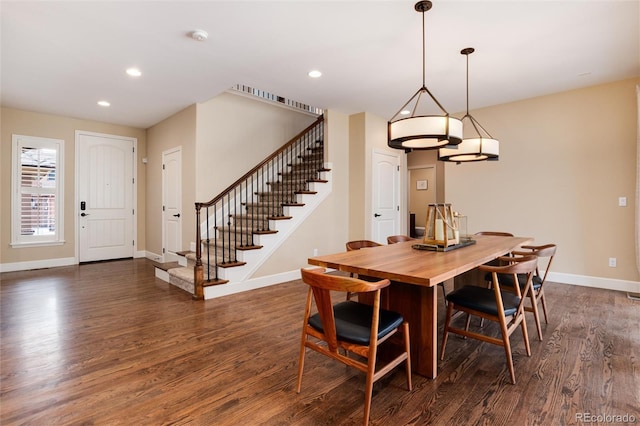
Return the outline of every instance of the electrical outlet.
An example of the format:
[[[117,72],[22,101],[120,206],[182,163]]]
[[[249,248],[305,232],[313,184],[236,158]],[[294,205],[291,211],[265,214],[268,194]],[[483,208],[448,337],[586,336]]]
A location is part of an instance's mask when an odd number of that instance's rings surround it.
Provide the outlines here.
[[[625,197],[619,197],[618,204],[621,207],[626,207],[627,205],[627,198]]]
[[[318,250],[319,249],[315,248],[313,250],[313,254],[314,258],[316,256],[318,256]]]
[[[617,259],[615,258],[609,258],[609,267],[616,267],[617,265]]]

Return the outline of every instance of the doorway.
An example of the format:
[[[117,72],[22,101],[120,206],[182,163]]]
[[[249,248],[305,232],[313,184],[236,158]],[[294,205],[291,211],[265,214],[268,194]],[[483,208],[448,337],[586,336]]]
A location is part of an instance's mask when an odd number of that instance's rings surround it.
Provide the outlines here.
[[[436,169],[435,165],[429,165],[427,166],[415,166],[408,169],[409,174],[408,179],[408,196],[409,212],[412,219],[410,221],[414,226],[410,230],[411,237],[420,237],[424,235],[424,229],[427,215],[428,205],[436,202]]]
[[[182,249],[182,237],[181,228],[182,224],[181,215],[182,205],[181,186],[181,146],[162,152],[162,182],[163,216],[162,220],[163,226],[163,232],[162,236],[163,246],[163,262],[173,262],[178,261],[179,257],[177,253]]]
[[[76,131],[76,204],[78,261],[83,262],[133,257],[135,246],[135,183],[134,179],[136,139],[126,137],[80,131]]]
[[[372,240],[382,244],[386,244],[388,236],[399,234],[400,220],[400,156],[394,153],[390,153],[383,151],[373,150],[372,155],[372,178],[373,186],[372,202],[373,212],[371,238]]]

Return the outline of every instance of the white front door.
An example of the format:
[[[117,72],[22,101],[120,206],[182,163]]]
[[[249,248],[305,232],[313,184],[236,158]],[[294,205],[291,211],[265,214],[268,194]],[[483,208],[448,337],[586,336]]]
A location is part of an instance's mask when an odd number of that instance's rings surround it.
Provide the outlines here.
[[[182,250],[181,222],[182,212],[181,201],[181,146],[172,150],[164,151],[162,156],[163,214],[163,258],[165,262],[178,261],[178,256],[176,253]]]
[[[373,214],[372,225],[372,240],[382,244],[387,244],[386,238],[389,236],[399,234],[400,218],[400,190],[399,186],[400,180],[400,159],[399,155],[374,150],[372,154],[372,178],[373,182],[372,207]]]
[[[135,240],[133,223],[135,214],[133,210],[134,184],[133,178],[134,164],[134,149],[135,139],[116,136],[82,132],[76,132],[78,206],[76,208],[78,215],[78,257],[80,262],[133,257]]]

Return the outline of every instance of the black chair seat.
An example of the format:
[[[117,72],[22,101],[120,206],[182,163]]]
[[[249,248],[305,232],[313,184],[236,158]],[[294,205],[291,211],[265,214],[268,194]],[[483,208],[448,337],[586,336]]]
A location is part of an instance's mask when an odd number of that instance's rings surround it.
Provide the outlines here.
[[[334,306],[334,314],[336,325],[336,332],[338,340],[364,345],[368,345],[370,340],[370,333],[373,314],[373,308],[372,306],[352,301],[345,301]],[[378,333],[378,339],[382,338],[402,324],[403,318],[400,314],[390,311],[380,309]],[[309,318],[309,324],[315,329],[320,332],[324,332],[319,315],[316,313]]]
[[[498,279],[500,284],[513,287],[513,276],[509,274],[498,274]],[[532,287],[537,291],[542,285],[542,279],[538,276],[534,275],[532,278]],[[518,274],[518,278],[519,284],[522,290],[526,285],[526,275],[522,274]],[[491,272],[485,275],[485,281],[492,281],[492,277]]]
[[[498,312],[494,290],[475,286],[466,286],[451,292],[446,296],[447,300],[455,305],[464,307],[488,314],[496,316]],[[515,314],[521,299],[513,293],[505,292],[501,293],[505,316],[509,316]]]

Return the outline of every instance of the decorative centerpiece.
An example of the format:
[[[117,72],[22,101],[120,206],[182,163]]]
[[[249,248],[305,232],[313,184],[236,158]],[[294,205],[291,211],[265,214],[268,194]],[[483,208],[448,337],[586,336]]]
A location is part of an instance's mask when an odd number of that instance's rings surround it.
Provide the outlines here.
[[[444,204],[428,204],[427,219],[425,226],[425,233],[423,243],[428,244],[432,244],[445,247],[451,246],[459,243],[459,232],[452,208],[450,203]]]
[[[467,235],[466,224],[466,216],[452,210],[451,204],[446,203],[428,204],[427,218],[425,226],[425,234],[422,243],[414,244],[412,248],[423,250],[444,251],[448,251],[467,246],[475,243],[475,241]]]

